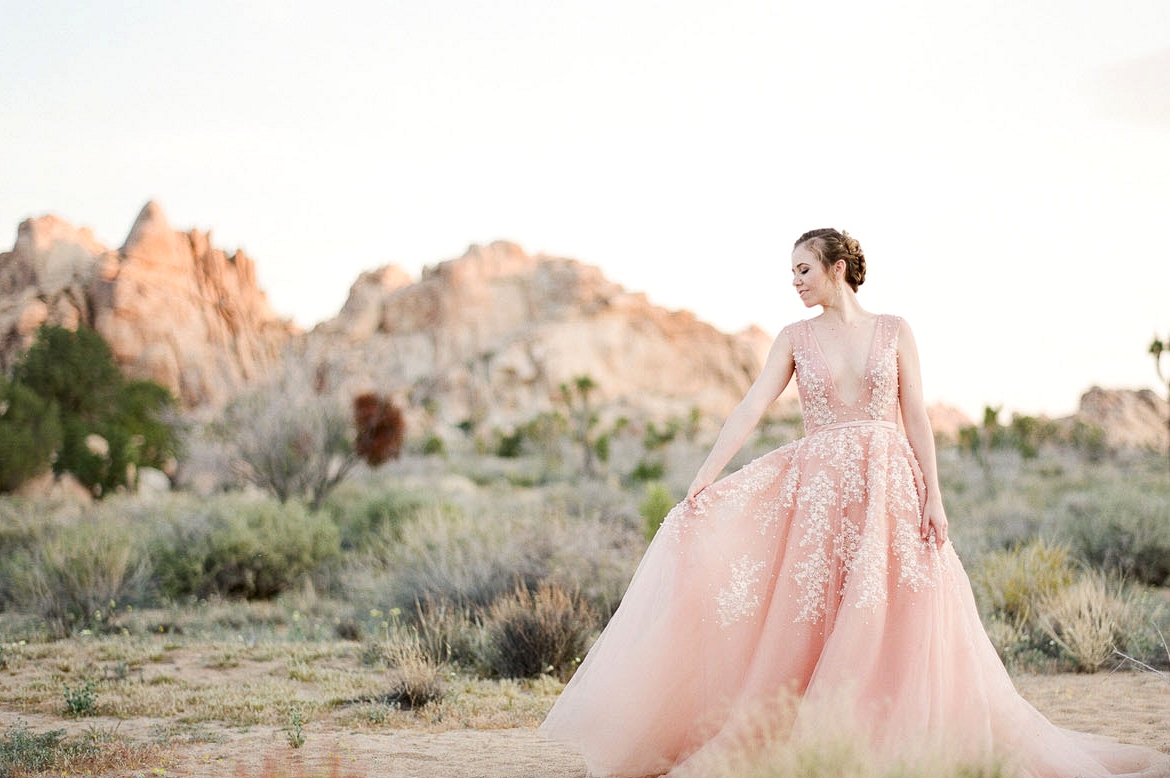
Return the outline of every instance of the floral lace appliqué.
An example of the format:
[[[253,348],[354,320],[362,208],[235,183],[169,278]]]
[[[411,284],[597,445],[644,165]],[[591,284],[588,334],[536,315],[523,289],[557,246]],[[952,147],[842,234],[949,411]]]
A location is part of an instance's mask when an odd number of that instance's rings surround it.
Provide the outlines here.
[[[732,563],[730,581],[715,597],[721,627],[727,627],[754,612],[761,605],[758,587],[760,576],[764,569],[765,561],[755,560],[745,553],[737,562]]]

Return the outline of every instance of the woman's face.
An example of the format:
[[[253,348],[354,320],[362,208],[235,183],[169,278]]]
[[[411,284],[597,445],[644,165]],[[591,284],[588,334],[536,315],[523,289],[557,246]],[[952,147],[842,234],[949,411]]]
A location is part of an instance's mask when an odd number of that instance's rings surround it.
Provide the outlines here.
[[[836,282],[833,276],[827,271],[819,258],[808,246],[804,244],[794,249],[792,256],[793,285],[805,306],[810,307],[824,304],[836,298]]]

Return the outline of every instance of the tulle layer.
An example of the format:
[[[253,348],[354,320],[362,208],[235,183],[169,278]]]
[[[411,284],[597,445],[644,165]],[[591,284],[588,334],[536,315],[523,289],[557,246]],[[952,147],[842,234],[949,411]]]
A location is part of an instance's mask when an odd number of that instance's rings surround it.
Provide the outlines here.
[[[920,536],[922,478],[905,438],[888,423],[874,422],[823,430],[765,455],[702,492],[697,509],[683,503],[672,510],[639,564],[621,604],[541,726],[542,733],[580,751],[592,776],[689,776],[722,748],[737,748],[760,727],[761,712],[776,711],[786,696],[800,700],[780,737],[799,739],[805,733],[822,734],[826,719],[858,737],[875,757],[895,761],[941,753],[958,760],[1008,759],[1024,777],[1170,775],[1170,762],[1157,752],[1055,727],[1018,695],[982,626],[966,573],[949,542],[940,549]]]

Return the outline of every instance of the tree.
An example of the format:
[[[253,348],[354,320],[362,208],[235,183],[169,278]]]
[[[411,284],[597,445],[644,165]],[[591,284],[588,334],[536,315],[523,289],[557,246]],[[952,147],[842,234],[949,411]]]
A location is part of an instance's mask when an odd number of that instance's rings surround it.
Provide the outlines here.
[[[12,415],[6,413],[11,441],[38,439],[38,450],[23,449],[20,458],[26,478],[51,464],[56,473],[71,473],[97,496],[128,484],[139,466],[162,467],[178,451],[178,431],[164,418],[175,402],[167,389],[151,381],[127,381],[119,369],[110,348],[97,333],[84,327],[74,332],[54,325],[39,328],[35,341],[15,367],[9,402]],[[16,478],[18,467],[6,464],[2,468],[10,481]],[[42,403],[36,412],[26,391]]]
[[[1168,402],[1170,400],[1170,371],[1163,373],[1162,362],[1162,358],[1163,354],[1170,354],[1170,336],[1164,341],[1155,336],[1149,348],[1149,352],[1154,358],[1156,370],[1160,380],[1166,385]],[[1170,414],[1168,414],[1167,425],[1169,435],[1170,433]],[[1170,457],[1170,445],[1168,445],[1168,457]]]
[[[561,395],[568,408],[573,427],[573,435],[582,449],[584,473],[588,476],[596,475],[595,456],[595,442],[593,438],[593,431],[599,421],[598,413],[591,407],[589,394],[598,386],[590,375],[578,375],[573,380],[571,389],[568,383],[562,383],[560,387]]]
[[[225,415],[226,428],[238,454],[238,467],[245,478],[285,502],[294,497],[304,499],[314,510],[349,473],[359,460],[376,467],[399,455],[405,433],[405,423],[401,411],[388,399],[369,393],[354,397],[352,423],[343,406],[332,398],[317,394],[294,371],[275,382],[240,398],[229,406]]]
[[[63,437],[59,410],[53,403],[40,397],[33,391],[19,382],[12,382],[0,376],[0,492],[11,492],[27,480],[49,469],[52,464],[52,459],[61,446]]]

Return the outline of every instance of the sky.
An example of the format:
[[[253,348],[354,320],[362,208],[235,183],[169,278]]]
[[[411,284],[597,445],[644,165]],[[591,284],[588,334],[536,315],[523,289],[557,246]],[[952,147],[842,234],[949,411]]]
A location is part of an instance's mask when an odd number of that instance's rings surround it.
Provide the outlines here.
[[[791,242],[807,229],[834,225],[860,239],[869,267],[859,298],[868,310],[901,314],[916,334],[928,402],[949,402],[975,417],[985,404],[1025,413],[1067,414],[1090,386],[1159,388],[1148,344],[1170,333],[1170,5],[1164,0],[1015,0],[951,2],[532,1],[228,2],[0,1],[0,248],[11,247],[20,220],[50,212],[92,230],[108,247],[120,246],[141,206],[155,198],[176,229],[210,229],[216,246],[247,251],[275,310],[307,328],[338,313],[358,273],[393,262],[411,273],[496,239],[599,266],[611,279],[667,308],[685,308],[728,332],[756,324],[772,335],[788,322],[809,316],[790,286]]]

